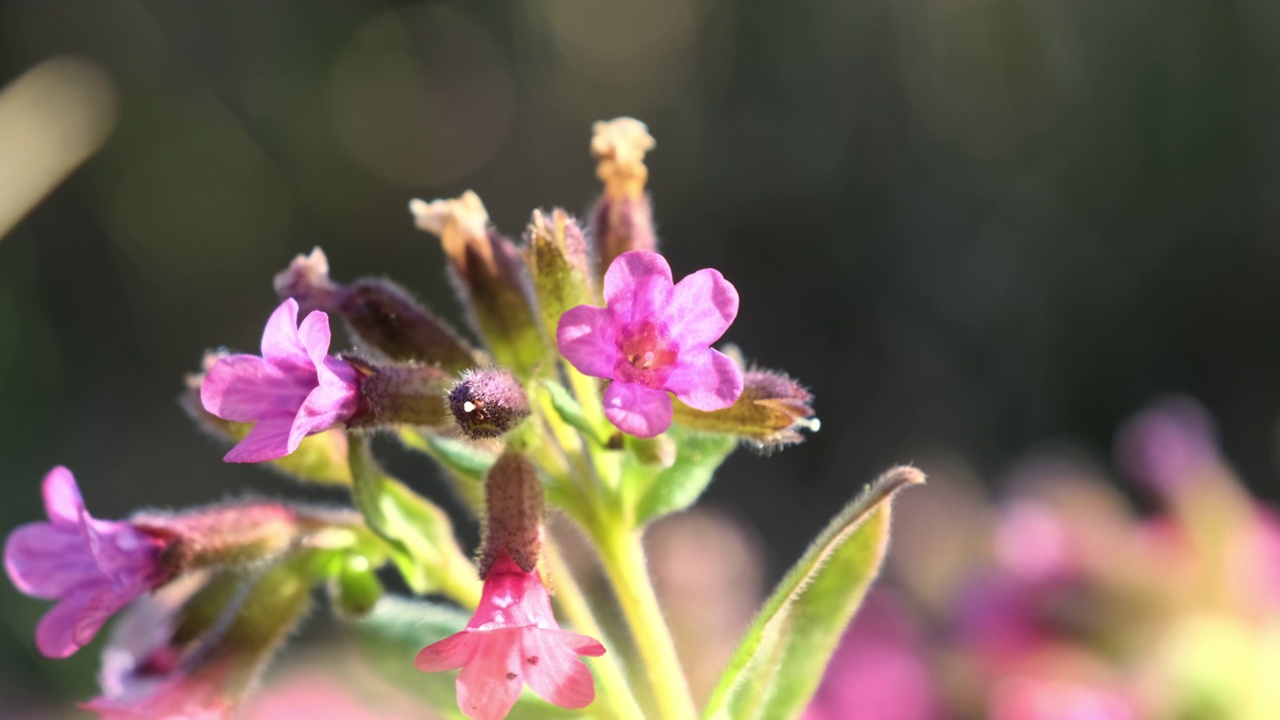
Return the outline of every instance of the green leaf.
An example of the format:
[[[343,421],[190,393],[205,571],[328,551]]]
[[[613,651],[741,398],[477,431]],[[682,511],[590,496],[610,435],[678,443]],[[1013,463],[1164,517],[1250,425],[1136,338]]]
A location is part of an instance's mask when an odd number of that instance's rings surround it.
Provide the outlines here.
[[[682,510],[692,505],[701,495],[709,484],[715,471],[734,448],[737,441],[735,437],[694,432],[673,426],[667,435],[676,443],[675,461],[667,468],[656,467],[634,459],[635,452],[629,453],[629,462],[624,472],[623,487],[634,493],[634,520],[637,527],[661,516]]]
[[[556,412],[563,421],[580,432],[587,438],[601,446],[605,446],[605,439],[600,438],[596,428],[588,418],[578,400],[561,384],[553,380],[547,379],[542,383],[548,394],[552,405]]]
[[[880,569],[888,543],[891,498],[899,489],[923,482],[924,476],[915,468],[897,467],[884,474],[842,511],[827,527],[774,591],[733,655],[714,690],[703,717],[709,720],[784,720],[800,716],[817,687],[836,644]]]
[[[413,659],[421,649],[463,629],[470,618],[468,614],[451,606],[388,596],[380,600],[368,615],[354,624],[364,641],[365,649],[371,653],[381,675],[416,693],[440,710],[456,710],[456,672],[423,673],[414,668]],[[575,712],[552,706],[538,699],[526,690],[511,711],[508,717],[535,720],[555,718],[588,718],[594,716],[588,711]]]
[[[443,468],[461,497],[477,514],[483,507],[483,483],[489,469],[496,460],[496,456],[469,443],[441,436],[427,430],[406,427],[399,431],[398,436],[405,445],[428,455]]]
[[[416,494],[397,480],[386,475],[372,459],[367,437],[352,436],[349,453],[353,483],[353,498],[367,525],[391,546],[393,560],[409,586],[417,593],[444,592],[462,603],[473,605],[478,601],[479,582],[474,567],[458,545],[448,516],[442,509]]]

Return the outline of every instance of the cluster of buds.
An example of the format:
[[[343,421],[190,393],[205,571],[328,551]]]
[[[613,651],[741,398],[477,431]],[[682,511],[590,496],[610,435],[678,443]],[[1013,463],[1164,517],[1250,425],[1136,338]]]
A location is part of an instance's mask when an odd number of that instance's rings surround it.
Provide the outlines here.
[[[597,696],[592,671],[578,656],[599,657],[602,687],[619,717],[686,716],[676,688],[660,686],[680,674],[649,638],[662,618],[645,605],[644,563],[626,565],[625,546],[649,521],[691,505],[736,443],[768,450],[801,441],[801,430],[817,430],[809,393],[784,373],[746,368],[737,351],[713,349],[738,314],[738,291],[719,271],[704,268],[677,281],[655,241],[643,158],[655,144],[642,123],[623,119],[597,124],[591,146],[604,187],[586,231],[564,210],[536,211],[518,243],[497,232],[477,194],[409,205],[415,224],[441,240],[473,341],[387,279],[335,282],[321,248],[299,256],[273,280],[282,301],[266,322],[258,354],[209,353],[200,373],[190,376],[183,404],[202,427],[231,445],[225,461],[267,464],[301,480],[348,486],[358,513],[263,502],[230,504],[170,516],[142,514],[120,523],[89,518],[68,472],[57,468],[45,481],[49,521],[19,528],[6,545],[6,569],[19,590],[59,602],[37,629],[37,646],[49,657],[64,657],[87,644],[109,616],[129,606],[107,651],[102,696],[84,706],[108,717],[222,717],[234,707],[262,665],[305,611],[313,584],[327,585],[344,618],[373,618],[386,605],[375,570],[392,563],[416,593],[438,593],[476,612],[464,628],[421,649],[415,666],[424,673],[457,669],[456,703],[473,720],[498,720],[513,710],[524,686],[562,708],[583,708]],[[606,656],[601,629],[544,529],[548,504],[571,518],[600,551],[653,687],[637,692],[615,652]],[[371,458],[370,436],[377,430],[435,459],[485,529],[477,564],[466,560],[443,510],[382,470]],[[552,576],[574,599],[559,603],[577,632],[561,629],[552,608]],[[354,350],[333,354],[332,317],[340,318]]]

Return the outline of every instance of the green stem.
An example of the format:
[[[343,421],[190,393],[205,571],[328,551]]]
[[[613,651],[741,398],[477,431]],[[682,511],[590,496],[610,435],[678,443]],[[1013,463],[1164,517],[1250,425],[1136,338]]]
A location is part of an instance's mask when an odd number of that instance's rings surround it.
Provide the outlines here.
[[[555,544],[549,541],[544,546],[544,556],[555,590],[555,600],[575,631],[602,640],[604,635],[581,589]],[[640,708],[621,668],[620,659],[615,649],[610,649],[605,655],[593,662],[600,684],[603,706],[608,708],[618,720],[644,720],[644,714]]]
[[[649,683],[652,688],[659,717],[669,720],[692,720],[697,717],[697,710],[667,625],[649,577],[639,530],[626,530],[619,521],[597,523],[592,532],[607,576],[613,588],[642,660]]]

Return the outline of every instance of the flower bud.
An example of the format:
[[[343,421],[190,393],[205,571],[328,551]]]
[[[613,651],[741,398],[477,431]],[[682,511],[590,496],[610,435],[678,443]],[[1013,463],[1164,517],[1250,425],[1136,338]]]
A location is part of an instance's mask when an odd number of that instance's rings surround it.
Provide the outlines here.
[[[439,368],[425,365],[407,364],[377,365],[348,356],[345,360],[355,368],[359,379],[359,403],[356,411],[347,423],[348,427],[361,428],[394,425],[422,425],[433,426],[441,424],[446,419],[440,408],[440,400],[445,394],[451,381],[450,374]]]
[[[811,394],[784,373],[754,368],[744,373],[744,387],[739,399],[730,407],[722,410],[706,412],[693,409],[678,400],[674,404],[674,422],[694,430],[738,436],[757,451],[766,453],[803,440],[800,430],[815,432],[820,428],[820,421],[813,415]]]
[[[656,145],[643,122],[626,117],[594,123],[591,151],[598,162],[597,175],[604,184],[604,191],[592,210],[591,228],[599,251],[598,276],[602,276],[616,257],[630,250],[655,250],[657,245],[649,199],[644,191],[648,172],[643,156]]]
[[[545,511],[542,485],[534,466],[524,455],[517,453],[506,453],[498,459],[490,470],[485,480],[486,518],[484,541],[480,558],[480,577],[486,577],[489,570],[504,551],[524,572],[533,572],[538,563],[545,532]]]
[[[526,256],[531,272],[544,327],[549,335],[554,335],[561,316],[572,307],[592,303],[594,299],[586,239],[576,221],[561,209],[554,209],[549,216],[535,210],[525,236]]]
[[[476,353],[451,327],[417,302],[407,291],[388,280],[369,278],[359,280],[348,286],[331,282],[328,273],[328,262],[322,250],[316,247],[309,256],[298,255],[287,269],[275,276],[275,288],[281,299],[294,298],[299,304],[302,313],[319,310],[340,315],[354,335],[366,346],[394,360],[419,362],[437,365],[450,372],[457,372],[477,364]]]
[[[200,568],[246,565],[272,559],[294,549],[300,541],[314,531],[330,525],[332,519],[344,524],[359,523],[355,515],[334,515],[328,518],[302,513],[287,505],[273,502],[247,502],[198,509],[171,516],[141,512],[130,520],[134,526],[154,536],[169,540],[160,561],[176,575]]]
[[[505,434],[519,425],[530,415],[531,411],[525,388],[510,372],[500,368],[487,368],[467,371],[448,395],[448,405],[459,427],[466,436],[473,439],[495,438]]]
[[[463,302],[470,310],[476,329],[485,338],[496,361],[513,368],[523,376],[528,376],[543,361],[548,349],[534,309],[525,260],[512,243],[489,229],[487,212],[476,194],[469,191],[458,198],[430,202],[414,200],[409,204],[417,226],[440,237]]]

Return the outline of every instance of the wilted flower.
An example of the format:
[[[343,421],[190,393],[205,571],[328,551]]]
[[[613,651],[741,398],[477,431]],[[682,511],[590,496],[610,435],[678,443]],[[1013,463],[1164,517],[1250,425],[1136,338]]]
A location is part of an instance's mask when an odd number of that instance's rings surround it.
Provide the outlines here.
[[[291,298],[285,300],[272,314],[265,328],[261,345],[262,356],[238,354],[218,359],[203,380],[200,397],[206,410],[223,419],[258,423],[223,459],[229,462],[260,462],[280,458],[293,452],[307,435],[323,431],[349,418],[358,407],[357,374],[346,362],[327,356],[331,338],[328,317],[324,312],[312,312],[298,325],[298,303]]]
[[[427,673],[462,668],[457,680],[458,706],[472,720],[496,720],[505,717],[517,699],[524,683],[546,701],[565,708],[586,708],[595,698],[594,683],[589,669],[576,655],[601,656],[606,649],[595,639],[560,629],[551,610],[549,593],[535,572],[524,572],[504,550],[489,570],[478,609],[464,630],[424,648],[415,659],[416,668]]]
[[[693,409],[709,411],[727,408],[737,400],[743,389],[743,373],[732,359],[708,346],[720,338],[737,315],[738,291],[715,269],[699,270],[674,285],[670,268],[663,256],[652,252],[634,251],[620,255],[607,270],[604,283],[605,308],[583,305],[570,309],[560,320],[557,335],[560,352],[583,374],[614,380],[604,394],[605,415],[621,430],[639,437],[653,437],[669,428],[673,412],[668,390]]]
[[[43,481],[44,504],[50,522],[34,522],[19,527],[10,534],[5,545],[5,568],[14,585],[27,595],[59,601],[43,618],[36,629],[36,643],[41,653],[52,658],[66,658],[91,641],[107,619],[136,598],[167,580],[170,574],[161,560],[167,541],[143,531],[131,523],[99,520],[88,514],[72,473],[61,465],[48,472]]]

